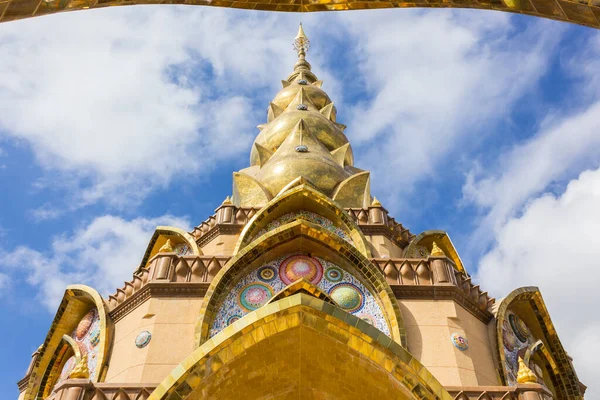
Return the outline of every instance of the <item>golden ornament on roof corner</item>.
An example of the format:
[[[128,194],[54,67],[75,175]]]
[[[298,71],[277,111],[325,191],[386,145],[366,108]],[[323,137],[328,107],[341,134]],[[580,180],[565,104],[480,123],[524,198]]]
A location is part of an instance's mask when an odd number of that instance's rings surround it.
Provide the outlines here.
[[[172,247],[172,245],[170,239],[167,239],[166,243],[159,249],[159,253],[163,253],[172,252],[175,250]]]
[[[73,369],[69,375],[69,379],[89,379],[90,373],[88,367],[88,356],[86,352],[81,358],[79,362]]]
[[[374,197],[372,202],[371,205],[372,206],[376,207],[380,207],[382,206],[378,199],[375,197]]]
[[[439,247],[435,241],[434,241],[432,245],[431,256],[446,256],[446,255],[443,250]]]
[[[517,378],[517,382],[522,384],[531,383],[537,383],[537,377],[534,373],[525,363],[523,359],[520,356],[518,360],[519,368]]]
[[[231,205],[232,203],[232,202],[229,196],[228,195],[224,201],[223,201],[222,205]]]

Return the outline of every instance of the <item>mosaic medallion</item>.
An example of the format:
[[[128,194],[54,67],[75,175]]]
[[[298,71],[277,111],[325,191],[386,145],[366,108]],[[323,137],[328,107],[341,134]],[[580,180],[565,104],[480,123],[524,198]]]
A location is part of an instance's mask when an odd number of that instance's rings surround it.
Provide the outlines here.
[[[451,340],[455,347],[462,351],[464,351],[468,349],[468,342],[466,338],[457,333],[453,333],[451,336]]]
[[[287,285],[288,285],[297,280],[303,278],[314,284],[318,284],[321,280],[323,275],[323,268],[319,261],[311,257],[303,255],[296,255],[289,257],[282,262],[279,270],[279,274],[282,281]]]
[[[510,314],[508,318],[512,329],[515,335],[522,343],[526,342],[529,335],[528,329],[527,328],[523,321],[514,314]]]
[[[340,282],[343,278],[343,274],[342,270],[336,267],[329,267],[325,273],[325,278],[330,282],[335,283]]]
[[[361,309],[364,304],[364,295],[360,289],[356,285],[349,283],[341,283],[332,287],[329,293],[332,299],[342,308],[348,312],[355,312]]]
[[[76,329],[75,335],[77,340],[82,340],[89,330],[96,315],[96,310],[92,309],[82,318],[78,325]]]
[[[135,340],[135,343],[138,348],[142,348],[146,346],[150,341],[152,336],[150,332],[148,331],[141,331],[137,336]]]
[[[241,318],[239,315],[233,315],[227,319],[227,326],[231,325],[232,324]]]
[[[277,276],[277,270],[274,268],[270,266],[265,266],[267,267],[263,267],[258,270],[258,277],[261,281],[266,282],[270,282],[274,280]]]
[[[239,305],[243,308],[248,311],[253,311],[261,307],[268,302],[268,301],[273,295],[273,291],[271,287],[266,284],[262,283],[253,283],[244,287],[241,291],[238,299]]]

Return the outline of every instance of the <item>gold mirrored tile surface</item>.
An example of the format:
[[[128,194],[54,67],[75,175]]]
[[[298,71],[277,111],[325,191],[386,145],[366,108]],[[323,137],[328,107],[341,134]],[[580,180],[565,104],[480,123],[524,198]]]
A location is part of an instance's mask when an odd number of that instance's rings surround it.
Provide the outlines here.
[[[125,0],[0,0],[0,22],[4,22],[67,11],[98,8],[110,6],[145,4],[176,4],[197,5],[288,12],[306,12],[369,9],[422,7],[429,8],[471,8],[504,11],[518,13],[547,18],[598,28],[600,27],[600,0],[563,1],[559,0],[433,0],[387,1],[371,0],[367,1],[343,0],[220,0],[143,0],[139,1]]]

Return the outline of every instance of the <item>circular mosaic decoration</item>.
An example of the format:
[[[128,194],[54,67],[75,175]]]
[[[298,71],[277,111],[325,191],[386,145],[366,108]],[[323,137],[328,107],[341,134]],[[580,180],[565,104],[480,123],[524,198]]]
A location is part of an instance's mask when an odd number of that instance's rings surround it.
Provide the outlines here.
[[[89,330],[96,315],[96,310],[92,309],[82,318],[77,326],[75,334],[76,338],[79,340],[83,339]]]
[[[233,315],[227,319],[227,326],[232,324],[241,318],[239,315]]]
[[[321,281],[323,274],[323,268],[319,261],[311,257],[303,255],[294,255],[284,260],[280,265],[279,274],[282,281],[287,285],[299,279],[304,278],[313,284],[317,284]]]
[[[91,330],[90,331],[90,344],[94,347],[98,345],[100,338],[100,328],[99,324],[94,324]]]
[[[264,282],[268,282],[272,281],[276,278],[277,274],[277,270],[275,268],[268,266],[259,269],[257,275],[260,280]]]
[[[514,314],[510,314],[508,318],[512,329],[515,335],[521,342],[525,343],[529,335],[528,330],[523,321]]]
[[[268,302],[268,301],[273,295],[273,291],[271,287],[265,284],[261,283],[253,283],[244,287],[241,291],[239,295],[238,301],[240,306],[245,309],[249,311],[253,311],[261,307]]]
[[[468,342],[466,338],[457,333],[453,333],[451,336],[451,340],[455,347],[462,351],[464,351],[468,349]]]
[[[361,309],[364,304],[364,295],[360,289],[356,285],[349,283],[341,283],[332,287],[329,293],[332,299],[342,308],[348,312],[352,313]]]
[[[335,283],[340,282],[343,278],[343,274],[342,270],[336,267],[330,267],[326,270],[325,274],[325,278],[330,282]]]
[[[135,340],[135,343],[138,348],[142,348],[146,346],[150,341],[152,336],[150,332],[148,331],[141,331],[137,336]]]
[[[503,321],[503,330],[502,328],[503,343],[504,347],[511,353],[514,349],[516,345],[516,338],[511,329],[508,322],[507,320]]]

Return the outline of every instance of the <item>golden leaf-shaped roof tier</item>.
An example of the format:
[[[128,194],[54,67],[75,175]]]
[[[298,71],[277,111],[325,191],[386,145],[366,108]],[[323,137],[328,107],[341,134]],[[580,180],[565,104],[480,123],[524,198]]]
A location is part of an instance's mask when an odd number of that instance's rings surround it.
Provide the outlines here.
[[[153,0],[75,0],[68,1],[54,0],[12,0],[0,1],[0,22],[22,19],[69,11],[100,8],[110,6],[117,6],[143,4],[180,4],[258,10],[290,12],[304,12],[394,8],[469,8],[502,11],[529,15],[573,23],[596,28],[600,28],[600,0],[563,1],[559,0],[454,0],[404,1],[324,0],[290,0],[278,2],[272,2],[268,0],[194,0],[165,2]]]
[[[307,183],[345,207],[363,207],[371,204],[369,172],[353,167],[354,159],[352,149],[343,131],[345,126],[336,122],[336,109],[328,95],[321,89],[322,81],[318,80],[305,58],[310,43],[301,26],[293,45],[298,53],[298,60],[291,75],[283,83],[283,88],[269,105],[267,112],[267,123],[258,126],[261,130],[252,147],[249,167],[234,174],[233,202],[238,206],[253,207],[263,207],[270,200],[300,181]]]

